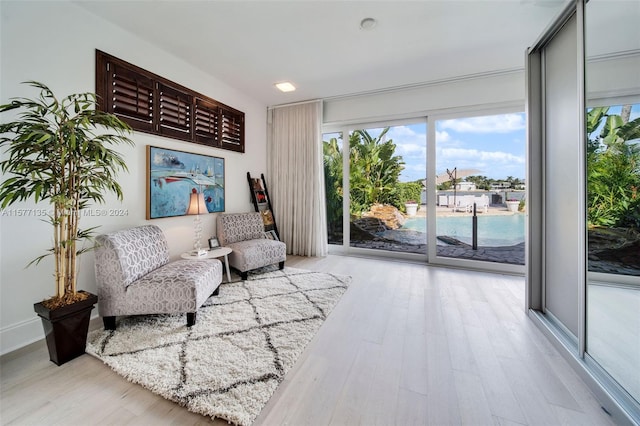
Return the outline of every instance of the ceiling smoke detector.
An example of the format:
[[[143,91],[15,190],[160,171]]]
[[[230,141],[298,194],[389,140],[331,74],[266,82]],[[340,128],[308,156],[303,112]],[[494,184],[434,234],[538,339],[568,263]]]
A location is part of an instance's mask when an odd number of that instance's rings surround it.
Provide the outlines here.
[[[360,28],[363,30],[372,30],[377,24],[377,23],[376,19],[368,17],[361,20],[360,24]]]

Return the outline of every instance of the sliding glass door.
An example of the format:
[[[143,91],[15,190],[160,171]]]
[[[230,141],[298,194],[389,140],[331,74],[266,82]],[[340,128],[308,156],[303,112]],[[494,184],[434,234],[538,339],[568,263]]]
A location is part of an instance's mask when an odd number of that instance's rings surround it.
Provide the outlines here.
[[[527,303],[530,315],[569,358],[582,377],[594,390],[604,410],[619,424],[640,423],[640,89],[640,5],[636,2],[608,0],[585,0],[568,3],[564,11],[528,52],[527,64],[529,163],[527,178],[528,194],[529,234],[542,236],[527,242]]]
[[[422,201],[426,176],[426,123],[355,129],[351,132],[349,141],[350,159],[349,163],[350,225],[350,247],[396,252],[426,254],[426,220],[425,205]]]
[[[344,252],[426,259],[428,253],[434,262],[442,263],[464,261],[482,262],[486,269],[520,272],[524,263],[525,187],[525,113],[516,111],[477,116],[444,117],[368,125],[338,126],[323,134],[323,141],[329,244]],[[428,138],[427,126],[433,126]]]
[[[450,119],[440,119],[436,121],[436,223],[435,230],[438,256],[443,257],[509,264],[524,265],[525,221],[526,202],[525,193],[525,134],[526,120],[523,112]]]
[[[427,236],[426,231],[426,120],[419,119],[377,126],[354,126],[341,128],[337,131],[324,133],[323,142],[328,224],[327,232],[329,244],[340,246],[350,251],[355,250],[426,255]]]
[[[323,133],[323,140],[324,170],[327,223],[327,233],[328,243],[332,245],[342,245],[344,240],[343,217],[343,206],[344,202],[343,191],[343,143],[342,132],[337,132],[333,133]]]
[[[587,264],[586,351],[613,380],[618,387],[640,406],[640,93],[638,89],[640,85],[640,5],[636,2],[611,2],[603,0],[591,0],[585,5],[586,85],[586,168]]]

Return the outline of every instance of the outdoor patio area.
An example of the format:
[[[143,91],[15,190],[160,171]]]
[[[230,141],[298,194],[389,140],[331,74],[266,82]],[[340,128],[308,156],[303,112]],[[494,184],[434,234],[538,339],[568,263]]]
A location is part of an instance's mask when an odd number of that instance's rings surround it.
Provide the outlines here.
[[[384,219],[370,217],[363,220],[358,221],[357,226],[352,225],[351,234],[351,246],[354,247],[408,253],[427,254],[426,233],[401,227],[397,229],[388,229],[381,223]],[[506,246],[479,246],[475,251],[470,244],[461,241],[450,235],[438,235],[438,245],[437,250],[438,256],[520,265],[524,265],[524,242]],[[468,217],[470,222],[474,213],[450,207],[437,206],[437,217]],[[511,216],[515,214],[522,214],[509,211],[503,206],[488,206],[477,213],[477,216]],[[422,205],[413,219],[426,218],[426,206]]]
[[[351,247],[407,253],[427,254],[426,233],[401,227],[397,229],[387,229],[380,220],[371,217],[358,222],[358,227],[352,223],[351,232]],[[437,235],[437,256],[518,265],[525,265],[525,243],[521,242],[510,245],[500,245],[492,246],[479,243],[478,248],[474,250],[471,245],[450,235]],[[640,276],[640,241],[621,250],[598,250],[594,244],[589,254],[589,270],[593,272],[614,273],[636,276]],[[477,212],[478,218],[488,216],[505,216],[521,215],[525,213],[515,213],[509,210],[504,206],[494,205]],[[468,218],[471,222],[473,214],[468,212],[455,210],[451,207],[437,206],[437,217],[451,217]],[[426,218],[426,206],[422,205],[413,218]]]

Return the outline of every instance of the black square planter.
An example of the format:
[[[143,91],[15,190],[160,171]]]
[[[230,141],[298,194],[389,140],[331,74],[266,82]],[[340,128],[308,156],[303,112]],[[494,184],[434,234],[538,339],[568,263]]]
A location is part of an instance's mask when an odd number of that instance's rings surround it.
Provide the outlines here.
[[[86,343],[91,312],[98,300],[97,296],[93,294],[85,292],[90,296],[88,299],[53,310],[49,310],[40,303],[34,304],[34,310],[41,318],[45,334],[50,357],[50,360],[57,365],[61,365],[85,353]]]

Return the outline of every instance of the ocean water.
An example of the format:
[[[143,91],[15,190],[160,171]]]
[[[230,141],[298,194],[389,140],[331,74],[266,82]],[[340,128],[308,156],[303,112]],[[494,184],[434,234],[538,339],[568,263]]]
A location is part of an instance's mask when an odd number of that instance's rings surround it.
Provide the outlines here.
[[[478,246],[509,246],[518,244],[524,242],[525,220],[525,214],[515,214],[511,215],[487,216],[478,216]],[[446,236],[455,238],[468,244],[472,244],[472,218],[468,216],[452,217],[438,217],[436,223],[436,234],[439,236]],[[427,223],[425,218],[409,218],[403,226],[403,229],[408,229],[420,232],[426,232]]]

